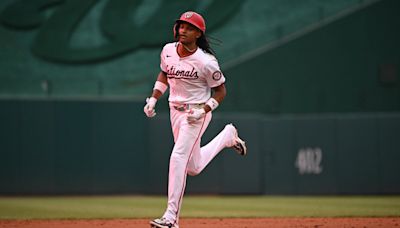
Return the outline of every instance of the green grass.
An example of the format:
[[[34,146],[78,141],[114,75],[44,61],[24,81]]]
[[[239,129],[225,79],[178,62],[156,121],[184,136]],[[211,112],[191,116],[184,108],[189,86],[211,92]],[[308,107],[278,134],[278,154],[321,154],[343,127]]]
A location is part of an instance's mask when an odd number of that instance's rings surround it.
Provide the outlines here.
[[[362,196],[320,197],[303,197],[297,196],[289,197],[267,196],[185,196],[183,204],[182,217],[281,217],[375,217],[400,216],[400,196]],[[166,206],[166,196],[154,196],[94,196],[92,197],[0,197],[0,219],[85,219],[100,218],[104,219],[111,218],[149,218],[161,216]]]

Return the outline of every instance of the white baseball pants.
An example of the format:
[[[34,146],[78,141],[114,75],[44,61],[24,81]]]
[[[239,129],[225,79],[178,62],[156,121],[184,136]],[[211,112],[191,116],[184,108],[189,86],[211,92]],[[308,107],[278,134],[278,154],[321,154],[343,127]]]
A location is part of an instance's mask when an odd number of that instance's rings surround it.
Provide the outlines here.
[[[232,125],[228,125],[213,139],[206,145],[200,148],[201,138],[212,118],[212,113],[208,112],[204,118],[194,123],[190,124],[187,121],[187,113],[183,111],[179,111],[171,107],[170,114],[171,125],[175,144],[172,151],[170,159],[169,172],[168,201],[168,206],[163,216],[165,218],[169,221],[178,224],[183,195],[185,190],[187,173],[192,176],[199,174],[221,150],[227,147],[232,147],[235,143],[235,139],[234,135],[236,130]]]

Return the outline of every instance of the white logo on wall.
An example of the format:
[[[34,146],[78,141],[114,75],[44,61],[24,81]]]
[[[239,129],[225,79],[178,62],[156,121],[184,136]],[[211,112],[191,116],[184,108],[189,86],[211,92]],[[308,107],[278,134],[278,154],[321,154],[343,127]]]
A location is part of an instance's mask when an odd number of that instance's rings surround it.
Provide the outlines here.
[[[321,174],[323,169],[321,165],[322,159],[322,152],[321,148],[315,147],[317,148],[301,148],[298,152],[297,157],[295,163],[295,167],[298,168],[299,174],[303,175],[304,174]]]

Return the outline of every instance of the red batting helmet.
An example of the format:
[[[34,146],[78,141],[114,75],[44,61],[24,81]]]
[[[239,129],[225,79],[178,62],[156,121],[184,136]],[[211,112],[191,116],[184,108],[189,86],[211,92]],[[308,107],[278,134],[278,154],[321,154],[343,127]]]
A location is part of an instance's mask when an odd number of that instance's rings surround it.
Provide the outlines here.
[[[191,24],[200,30],[204,33],[205,33],[206,27],[205,21],[203,17],[199,14],[195,12],[191,11],[190,11],[183,13],[178,20],[177,19],[174,28],[174,33],[176,29],[176,25],[181,22],[186,22]]]

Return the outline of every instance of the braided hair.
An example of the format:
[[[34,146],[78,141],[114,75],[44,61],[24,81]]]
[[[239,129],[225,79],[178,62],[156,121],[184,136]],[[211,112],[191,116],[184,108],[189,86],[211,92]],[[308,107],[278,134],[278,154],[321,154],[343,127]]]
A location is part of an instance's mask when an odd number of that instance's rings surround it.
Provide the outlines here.
[[[206,52],[210,54],[215,56],[215,52],[211,47],[209,42],[206,36],[202,32],[202,35],[198,38],[196,42],[197,46],[198,46]]]

